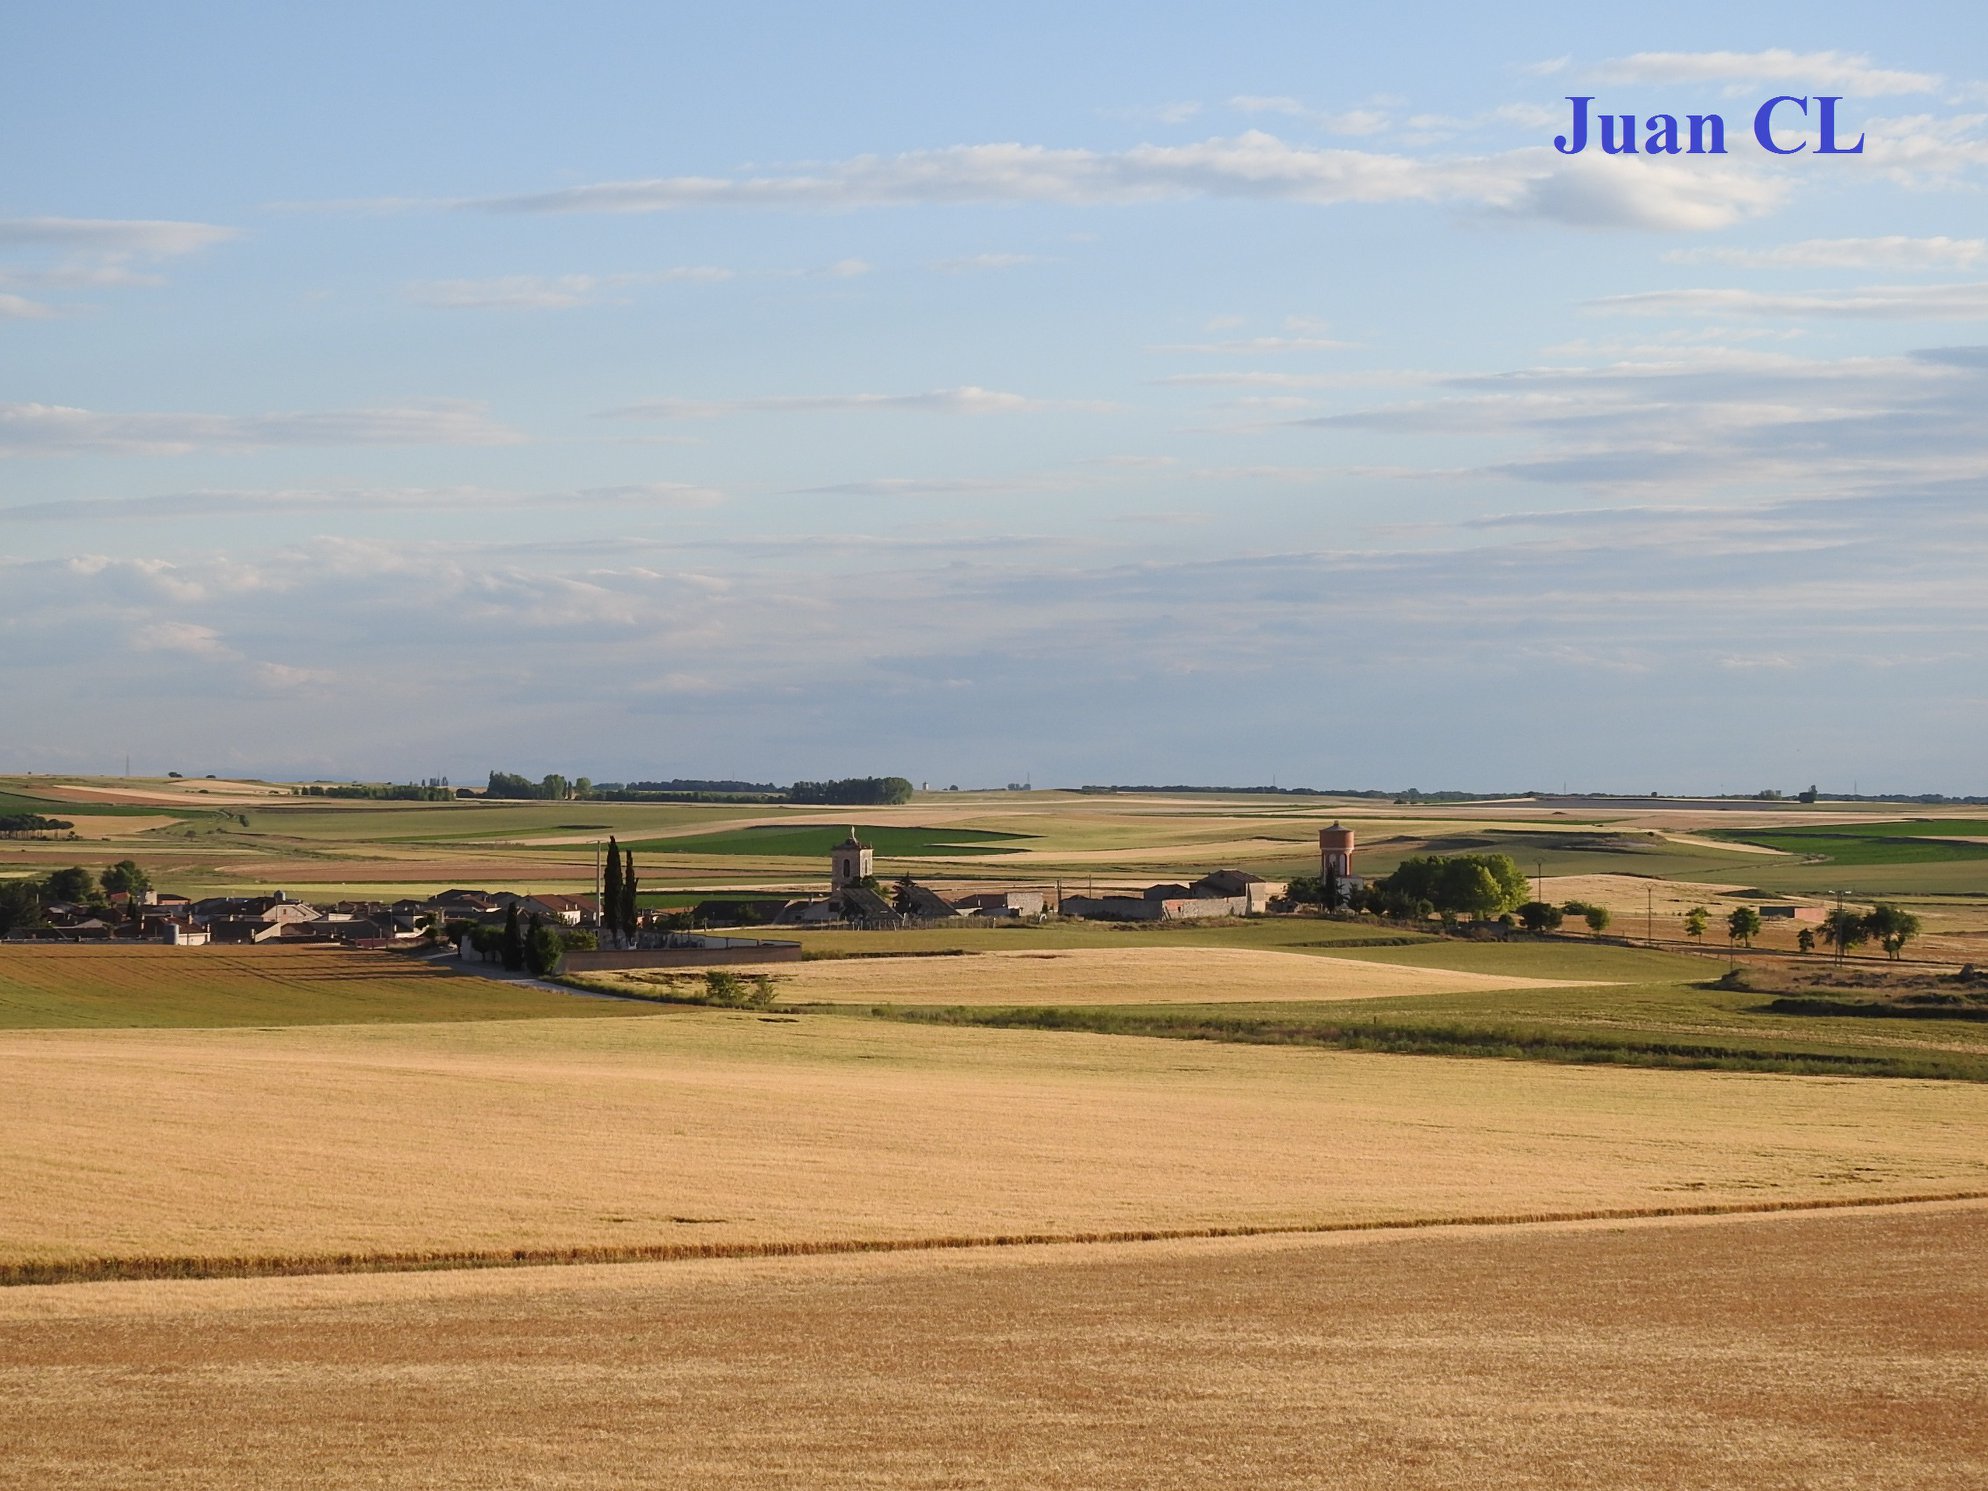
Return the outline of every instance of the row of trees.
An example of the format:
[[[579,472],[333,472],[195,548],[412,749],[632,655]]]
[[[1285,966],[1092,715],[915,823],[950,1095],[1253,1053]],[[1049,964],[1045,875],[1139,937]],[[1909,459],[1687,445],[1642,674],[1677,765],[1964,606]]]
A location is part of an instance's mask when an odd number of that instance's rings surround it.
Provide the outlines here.
[[[535,782],[519,774],[492,770],[484,795],[490,799],[534,801],[538,800],[687,798],[692,799],[749,796],[806,805],[867,806],[904,804],[911,800],[914,789],[910,780],[896,776],[854,778],[796,782],[783,791],[769,784],[728,781],[691,780],[603,785],[599,787],[588,777],[570,779],[554,772]]]
[[[470,928],[468,934],[472,946],[482,954],[497,954],[506,971],[529,972],[536,977],[548,977],[556,973],[566,952],[596,946],[593,934],[544,921],[537,912],[521,919],[516,903],[511,904],[501,927],[478,925]]]
[[[1558,905],[1535,899],[1525,902],[1516,909],[1518,922],[1530,932],[1543,933],[1559,929],[1568,917],[1579,917],[1596,937],[1606,931],[1612,921],[1611,911],[1599,905],[1578,900],[1570,900]]]
[[[10,837],[29,836],[73,830],[73,822],[32,813],[0,814],[0,836]]]
[[[1866,913],[1843,907],[1831,909],[1818,928],[1801,927],[1797,934],[1797,948],[1804,954],[1812,952],[1819,942],[1833,948],[1839,957],[1866,943],[1877,943],[1893,961],[1901,957],[1904,948],[1921,930],[1920,918],[1896,904],[1878,902]],[[1738,946],[1751,947],[1764,925],[1758,909],[1748,906],[1737,907],[1725,918],[1728,939]],[[1690,908],[1685,917],[1685,930],[1693,940],[1703,939],[1712,914],[1703,905]]]

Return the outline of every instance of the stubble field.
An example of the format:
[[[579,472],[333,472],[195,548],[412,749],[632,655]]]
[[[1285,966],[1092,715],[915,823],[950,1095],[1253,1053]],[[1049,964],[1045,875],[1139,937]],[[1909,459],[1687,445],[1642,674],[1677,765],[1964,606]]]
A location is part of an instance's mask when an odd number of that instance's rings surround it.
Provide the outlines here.
[[[1988,1085],[1563,1067],[867,1021],[676,1010],[646,1018],[217,1030],[23,1031],[0,1036],[0,1274],[24,1278],[194,1271],[502,1259],[508,1251],[959,1241],[1020,1234],[1068,1237],[1244,1227],[1274,1228],[1988,1191]]]
[[[0,1395],[32,1409],[0,1418],[0,1487],[141,1486],[165,1488],[596,1488],[630,1486],[1118,1491],[1219,1486],[1427,1491],[1470,1485],[1542,1491],[1703,1487],[1973,1491],[1988,1465],[1988,1208],[1932,1208],[1612,1226],[1477,1228],[1420,1234],[425,1275],[75,1286],[0,1292]]]

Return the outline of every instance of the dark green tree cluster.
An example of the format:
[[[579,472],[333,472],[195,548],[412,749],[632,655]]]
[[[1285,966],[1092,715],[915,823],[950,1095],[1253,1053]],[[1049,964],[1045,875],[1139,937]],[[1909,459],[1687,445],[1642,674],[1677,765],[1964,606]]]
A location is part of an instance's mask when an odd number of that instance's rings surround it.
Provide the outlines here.
[[[839,779],[827,781],[797,781],[788,789],[787,796],[791,802],[809,805],[897,805],[910,802],[914,790],[911,782],[900,776]]]
[[[33,813],[0,814],[0,835],[9,837],[59,832],[73,830],[73,822],[49,817]]]
[[[1523,872],[1509,854],[1493,853],[1450,856],[1424,856],[1405,859],[1394,872],[1373,887],[1381,903],[1377,908],[1395,915],[1439,913],[1483,919],[1494,918],[1526,902],[1530,888]]]
[[[561,774],[548,774],[538,782],[533,782],[521,775],[493,770],[489,775],[485,796],[492,799],[513,800],[566,800],[576,794],[576,786]]]
[[[1580,900],[1567,900],[1560,908],[1564,916],[1576,916],[1582,919],[1594,935],[1599,936],[1611,923],[1613,917],[1607,908]]]
[[[393,801],[452,801],[456,796],[456,790],[444,784],[351,783],[347,784],[308,784],[295,789],[297,795],[338,799]]]
[[[638,880],[631,850],[622,852],[616,839],[611,836],[606,853],[600,912],[600,925],[609,938],[620,944],[634,941],[639,931]]]
[[[1821,928],[1822,939],[1836,949],[1838,957],[1868,942],[1876,942],[1893,961],[1901,958],[1904,947],[1921,931],[1920,918],[1895,904],[1878,902],[1866,913],[1859,913],[1844,907],[1833,908],[1825,918]]]
[[[1528,901],[1517,907],[1517,915],[1520,922],[1528,931],[1541,934],[1558,929],[1564,922],[1564,912],[1560,907],[1537,899]]]
[[[53,903],[106,907],[109,895],[122,891],[134,895],[151,887],[150,875],[134,861],[126,858],[97,873],[79,865],[55,870],[40,878],[17,879],[0,882],[0,936],[45,926],[44,909]]]

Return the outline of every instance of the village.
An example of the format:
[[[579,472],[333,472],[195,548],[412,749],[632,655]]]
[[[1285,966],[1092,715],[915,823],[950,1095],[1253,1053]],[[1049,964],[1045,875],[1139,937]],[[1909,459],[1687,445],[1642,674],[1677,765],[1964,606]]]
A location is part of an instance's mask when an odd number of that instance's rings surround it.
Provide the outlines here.
[[[469,955],[489,953],[493,933],[511,919],[564,930],[570,950],[592,952],[609,931],[617,951],[676,950],[708,944],[702,929],[774,926],[892,930],[972,919],[990,922],[1037,922],[1056,917],[1135,923],[1261,916],[1281,907],[1287,884],[1233,868],[1217,869],[1193,881],[1065,894],[1061,886],[934,889],[907,874],[886,886],[877,879],[874,848],[854,829],[831,850],[827,892],[789,898],[714,896],[685,906],[644,911],[627,919],[603,918],[601,895],[452,887],[430,896],[381,900],[307,900],[279,888],[256,894],[194,898],[136,883],[135,867],[113,866],[98,878],[79,868],[50,878],[58,893],[42,903],[39,925],[16,929],[11,940],[70,942],[139,942],[179,946],[334,943],[374,950],[447,943]],[[1353,874],[1354,830],[1336,824],[1320,831],[1320,878],[1351,892],[1363,883]]]

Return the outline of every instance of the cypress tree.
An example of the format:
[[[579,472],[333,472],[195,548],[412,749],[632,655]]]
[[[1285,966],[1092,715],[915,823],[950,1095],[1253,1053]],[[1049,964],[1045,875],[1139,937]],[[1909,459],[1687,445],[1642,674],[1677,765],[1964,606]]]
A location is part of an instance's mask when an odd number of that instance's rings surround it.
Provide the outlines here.
[[[1328,912],[1339,910],[1340,896],[1340,886],[1335,862],[1328,859],[1322,886],[1322,897],[1325,908]]]
[[[626,853],[620,888],[621,895],[620,920],[626,935],[632,940],[636,937],[637,919],[638,914],[637,897],[638,882],[631,849]]]
[[[600,913],[601,926],[610,937],[617,938],[623,929],[621,922],[622,896],[622,867],[616,839],[611,836],[606,853],[604,882],[602,890]]]
[[[516,902],[512,902],[508,907],[503,931],[502,962],[506,971],[520,971],[525,965],[525,947]]]

